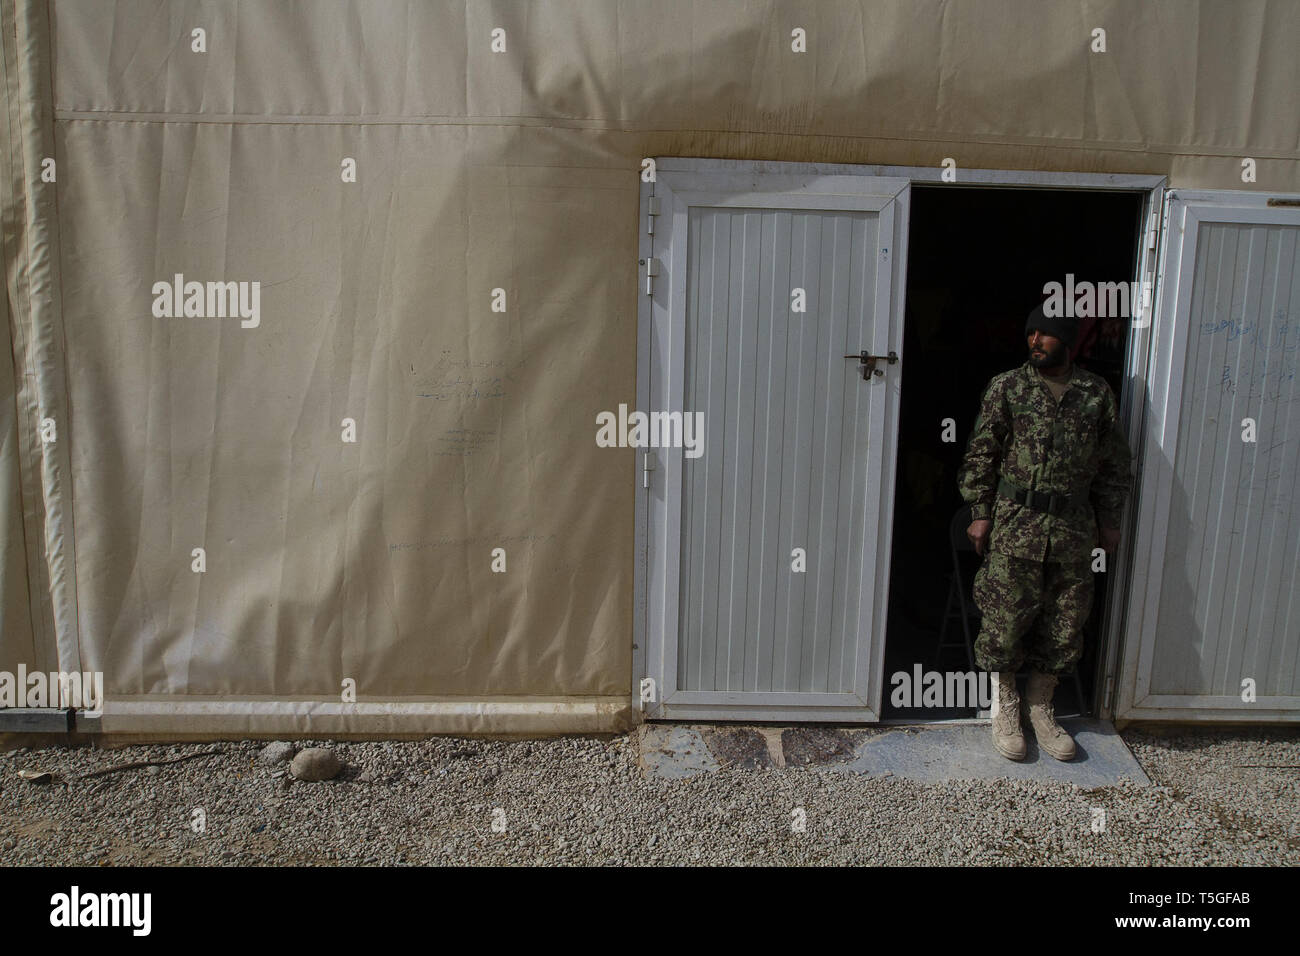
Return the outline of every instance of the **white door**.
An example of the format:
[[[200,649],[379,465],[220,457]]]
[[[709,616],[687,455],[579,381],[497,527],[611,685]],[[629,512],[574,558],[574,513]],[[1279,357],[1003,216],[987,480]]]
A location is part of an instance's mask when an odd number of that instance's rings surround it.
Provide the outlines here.
[[[655,201],[648,296],[643,287],[640,410],[694,414],[704,427],[697,449],[655,447],[638,452],[644,523],[638,609],[646,645],[646,676],[654,682],[647,717],[800,720],[877,720],[880,712],[901,361],[901,320],[909,189],[907,179],[687,171],[661,165],[650,191]],[[882,356],[865,380],[858,354]]]
[[[1300,207],[1274,204],[1258,194],[1174,192],[1170,198],[1149,376],[1132,583],[1116,712],[1116,718],[1227,721],[1277,721],[1300,717],[1300,343]]]

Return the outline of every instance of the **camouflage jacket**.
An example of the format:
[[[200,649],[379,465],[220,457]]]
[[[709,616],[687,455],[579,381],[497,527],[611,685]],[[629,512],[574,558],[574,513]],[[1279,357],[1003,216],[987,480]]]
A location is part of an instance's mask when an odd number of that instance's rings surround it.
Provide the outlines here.
[[[1028,360],[1022,367],[994,376],[983,394],[980,409],[958,475],[960,495],[971,506],[973,519],[993,518],[988,550],[1006,555],[1038,560],[1076,560],[1088,558],[1098,543],[1097,525],[1118,529],[1130,482],[1131,453],[1118,424],[1118,405],[1106,380],[1075,365],[1070,386],[1058,402]],[[1087,496],[1058,515],[1033,510],[998,493],[999,475],[1019,487],[1050,494]]]

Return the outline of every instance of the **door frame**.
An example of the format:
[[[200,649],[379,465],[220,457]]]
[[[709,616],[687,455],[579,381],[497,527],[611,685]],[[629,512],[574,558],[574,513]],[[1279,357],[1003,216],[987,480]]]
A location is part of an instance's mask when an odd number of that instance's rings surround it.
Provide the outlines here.
[[[1152,312],[1159,299],[1157,261],[1167,176],[1150,175],[987,169],[961,169],[955,182],[945,181],[948,170],[930,167],[812,163],[654,156],[655,179],[665,173],[692,176],[703,182],[711,174],[749,175],[758,174],[798,177],[849,176],[908,180],[909,184],[993,187],[1118,191],[1144,194],[1142,217],[1143,236],[1136,253],[1133,274],[1153,287],[1152,305],[1138,315],[1143,321],[1131,323],[1124,383],[1119,397],[1121,419],[1138,467],[1145,395],[1151,354]],[[649,597],[648,537],[649,531],[649,496],[643,480],[643,462],[640,452],[634,455],[635,507],[635,559],[631,703],[645,719],[668,719],[659,715],[659,688],[654,687],[654,702],[642,702],[650,658],[648,627]],[[1134,517],[1138,507],[1136,482],[1127,507],[1122,548],[1112,561],[1112,577],[1102,609],[1101,634],[1106,644],[1098,658],[1099,717],[1110,717],[1130,587]],[[655,280],[646,273],[653,256],[655,223],[663,211],[655,200],[655,183],[641,179],[638,212],[637,409],[650,408],[650,348],[653,336],[653,299],[646,291]],[[902,319],[905,302],[908,217],[902,216],[902,241],[895,240],[898,350],[901,356]],[[880,517],[892,537],[893,478]],[[775,711],[758,719],[779,720],[811,719],[807,708],[786,715]],[[752,720],[719,712],[715,719]],[[883,667],[884,640],[877,650]],[[887,599],[889,582],[887,575],[882,595]],[[880,701],[876,699],[874,711],[879,721]]]

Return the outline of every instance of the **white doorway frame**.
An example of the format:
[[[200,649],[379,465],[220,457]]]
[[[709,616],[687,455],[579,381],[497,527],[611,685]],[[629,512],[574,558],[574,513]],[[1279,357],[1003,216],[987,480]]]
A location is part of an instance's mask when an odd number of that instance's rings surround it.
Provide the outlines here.
[[[905,179],[914,185],[939,185],[954,189],[974,186],[1018,189],[1093,190],[1143,194],[1142,231],[1132,274],[1152,288],[1152,299],[1131,322],[1119,408],[1137,472],[1126,508],[1121,549],[1113,561],[1099,631],[1106,645],[1099,656],[1097,679],[1097,717],[1111,718],[1122,634],[1131,588],[1131,562],[1140,473],[1144,398],[1148,393],[1153,309],[1158,296],[1156,267],[1167,178],[1157,175],[1028,171],[1022,170],[959,169],[956,183],[945,182],[943,168],[871,165],[781,162],[681,157],[655,157],[656,172],[765,174],[811,176],[855,176]],[[632,704],[644,715],[647,708],[642,702],[642,680],[647,674],[647,617],[649,596],[646,589],[649,497],[642,480],[642,463],[638,455],[635,462],[635,552]],[[637,408],[649,408],[650,376],[649,359],[653,315],[647,287],[646,263],[652,258],[654,219],[652,212],[653,184],[642,182],[638,215]],[[905,262],[907,248],[897,250]],[[893,521],[892,511],[884,520]]]

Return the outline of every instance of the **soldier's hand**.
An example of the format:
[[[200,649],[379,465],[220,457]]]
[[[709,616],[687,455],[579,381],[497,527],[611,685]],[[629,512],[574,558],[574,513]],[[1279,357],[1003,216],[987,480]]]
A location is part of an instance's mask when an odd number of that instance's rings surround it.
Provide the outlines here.
[[[991,519],[975,519],[968,527],[966,532],[978,555],[983,555],[987,546],[993,523]]]
[[[1118,528],[1099,528],[1100,534],[1100,542],[1101,546],[1106,553],[1113,553],[1117,551],[1120,542],[1121,532]]]

